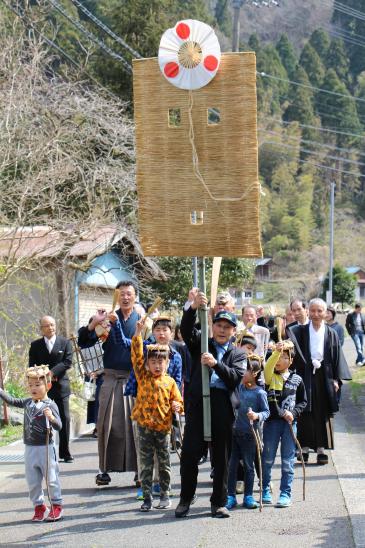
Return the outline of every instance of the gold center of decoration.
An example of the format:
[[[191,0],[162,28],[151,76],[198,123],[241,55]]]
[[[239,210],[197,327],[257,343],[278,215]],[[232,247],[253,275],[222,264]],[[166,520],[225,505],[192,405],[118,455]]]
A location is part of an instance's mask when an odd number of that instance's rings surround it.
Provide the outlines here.
[[[183,67],[189,69],[194,68],[201,62],[202,58],[202,50],[200,46],[197,42],[191,41],[187,41],[182,44],[178,52],[178,56],[179,62]]]

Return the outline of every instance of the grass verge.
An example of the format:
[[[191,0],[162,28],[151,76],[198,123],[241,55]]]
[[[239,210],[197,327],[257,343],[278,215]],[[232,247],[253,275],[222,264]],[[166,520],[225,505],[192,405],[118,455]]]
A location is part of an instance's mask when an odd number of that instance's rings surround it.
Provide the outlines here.
[[[22,437],[23,431],[23,426],[21,425],[8,425],[0,428],[0,447],[3,446],[7,445],[12,442],[16,441]]]

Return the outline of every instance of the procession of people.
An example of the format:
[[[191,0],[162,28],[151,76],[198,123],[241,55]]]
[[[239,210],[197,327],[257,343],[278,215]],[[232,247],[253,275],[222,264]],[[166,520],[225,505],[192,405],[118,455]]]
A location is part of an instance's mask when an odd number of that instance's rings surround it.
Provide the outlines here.
[[[178,424],[184,424],[180,460],[181,491],[175,511],[176,518],[186,518],[199,493],[199,466],[210,454],[212,483],[211,516],[226,519],[234,507],[238,506],[237,494],[243,492],[243,508],[250,509],[274,503],[271,488],[271,471],[280,442],[282,476],[276,507],[290,507],[295,458],[308,462],[313,451],[318,465],[328,464],[328,450],[334,449],[333,416],[339,409],[341,384],[352,377],[342,351],[343,334],[334,320],[336,312],[321,299],[315,298],[308,303],[298,298],[293,299],[283,314],[266,314],[264,309],[250,304],[243,306],[241,316],[237,314],[234,298],[226,291],[219,293],[210,308],[210,336],[207,351],[202,353],[199,310],[209,304],[206,294],[196,288],[191,289],[180,318],[175,314],[176,330],[171,315],[157,311],[149,316],[137,301],[137,287],[133,281],[123,281],[115,288],[119,307],[116,311],[97,310],[87,325],[79,328],[78,345],[80,349],[91,348],[101,339],[103,350],[103,368],[98,373],[98,395],[96,423],[94,434],[97,438],[99,461],[95,482],[99,486],[109,486],[113,472],[133,472],[141,512],[149,512],[152,508],[165,509],[171,507],[170,454],[177,447],[172,442]],[[56,321],[46,314],[39,320],[42,337],[30,344],[28,382],[30,398],[16,400],[0,390],[0,397],[10,404],[26,409],[24,436],[26,446],[43,445],[55,446],[51,428],[59,431],[59,459],[71,464],[69,397],[71,392],[68,372],[72,365],[72,348],[69,340],[56,334]],[[40,482],[45,473],[44,464],[38,463],[39,453],[28,451],[26,459],[27,479],[31,498],[35,507],[33,521],[58,520],[63,514],[57,459],[53,450],[49,464],[53,479],[46,478],[52,507],[48,509]],[[207,443],[204,437],[202,367],[208,371],[211,433],[211,442]],[[356,309],[348,316],[346,324],[358,351],[358,361],[362,351],[360,333],[363,328],[363,315]],[[255,469],[262,488],[260,500],[255,500],[253,493]],[[30,469],[38,469],[36,486]]]

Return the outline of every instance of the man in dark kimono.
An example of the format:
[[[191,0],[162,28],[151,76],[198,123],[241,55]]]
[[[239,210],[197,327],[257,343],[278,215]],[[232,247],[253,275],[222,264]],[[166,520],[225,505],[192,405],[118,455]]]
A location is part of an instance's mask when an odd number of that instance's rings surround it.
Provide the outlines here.
[[[110,325],[110,332],[103,344],[104,381],[101,387],[99,397],[99,407],[97,427],[98,438],[99,472],[96,477],[96,485],[108,485],[111,480],[109,472],[137,471],[137,464],[136,451],[131,418],[130,418],[133,405],[132,396],[124,396],[124,390],[132,368],[130,350],[123,342],[123,337],[132,338],[138,320],[140,316],[134,309],[137,290],[132,280],[120,281],[116,287],[119,291],[119,309],[107,315]],[[92,318],[88,325],[79,329],[78,344],[82,349],[93,346],[99,338],[94,329],[105,320],[106,312],[101,310]]]
[[[292,366],[304,381],[308,401],[306,409],[298,421],[298,438],[303,450],[304,461],[308,461],[309,449],[317,451],[317,464],[328,464],[328,456],[323,451],[334,448],[333,425],[333,414],[338,411],[338,400],[336,394],[338,390],[340,380],[350,380],[351,376],[338,339],[337,333],[325,324],[327,305],[322,299],[312,299],[309,304],[309,323],[305,325],[299,325],[291,327],[289,335],[295,346],[296,352]]]

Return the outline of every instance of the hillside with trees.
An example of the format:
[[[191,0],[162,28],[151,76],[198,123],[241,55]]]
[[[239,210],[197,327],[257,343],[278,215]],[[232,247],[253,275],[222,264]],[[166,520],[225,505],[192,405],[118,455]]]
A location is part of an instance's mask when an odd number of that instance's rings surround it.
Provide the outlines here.
[[[331,2],[281,0],[278,7],[267,9],[246,5],[242,11],[241,50],[255,50],[257,57],[258,80],[259,164],[262,191],[262,232],[265,255],[273,256],[280,276],[285,272],[298,277],[305,275],[313,278],[327,271],[329,187],[331,182],[336,182],[336,216],[335,249],[336,261],[343,265],[358,264],[365,252],[364,231],[365,208],[364,177],[365,157],[364,136],[365,114],[365,88],[364,21],[347,10],[333,11]],[[123,0],[83,0],[36,0],[16,3],[15,14],[0,3],[1,25],[9,35],[16,22],[29,30],[50,54],[44,66],[45,77],[55,81],[63,74],[71,81],[82,81],[86,90],[105,88],[101,95],[112,94],[105,113],[112,113],[113,93],[117,111],[123,110],[123,121],[128,127],[127,142],[122,135],[115,134],[118,144],[111,155],[105,153],[104,143],[108,130],[104,127],[93,137],[94,157],[81,149],[82,169],[89,173],[90,157],[105,163],[105,174],[111,173],[110,185],[116,179],[114,164],[120,156],[123,176],[118,183],[127,185],[123,207],[118,208],[118,218],[135,230],[133,154],[129,131],[132,127],[132,86],[129,66],[136,53],[146,57],[156,55],[161,33],[180,18],[191,17],[207,21],[216,28],[226,46],[230,43],[231,15],[228,2],[196,0]],[[84,127],[78,109],[67,111],[58,108],[56,117],[49,120],[50,128],[69,118]],[[237,264],[227,266],[227,272],[242,281],[251,276],[249,265]],[[71,179],[62,183],[70,193],[75,181],[87,178],[72,162]],[[104,32],[89,16],[86,8],[131,48]],[[16,172],[20,185],[23,179],[28,185],[29,174],[21,162]],[[343,0],[343,5],[362,10],[361,0]],[[9,185],[13,174],[6,170],[1,175],[2,185]],[[52,211],[38,208],[44,222]],[[45,158],[41,155],[44,170],[48,169],[49,155]],[[55,171],[63,182],[67,171]],[[167,272],[177,266],[164,261]],[[85,203],[80,199],[80,214],[84,215]],[[55,154],[52,169],[62,160]],[[86,193],[87,216],[91,196]],[[298,34],[298,20],[305,21]],[[101,212],[107,210],[107,203],[101,203]],[[110,188],[111,203],[117,199]],[[7,107],[5,103],[1,109],[6,118]],[[91,191],[99,193],[97,184]],[[101,115],[95,110],[94,118]],[[244,21],[251,20],[251,27]]]

